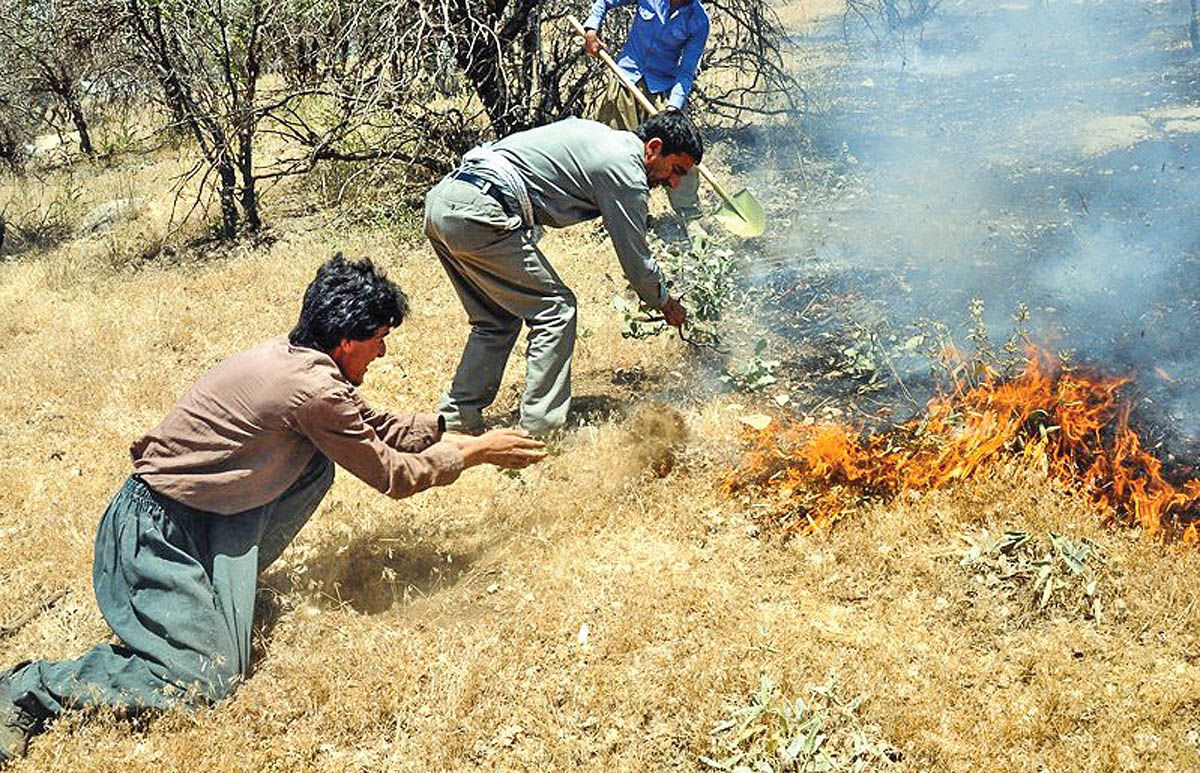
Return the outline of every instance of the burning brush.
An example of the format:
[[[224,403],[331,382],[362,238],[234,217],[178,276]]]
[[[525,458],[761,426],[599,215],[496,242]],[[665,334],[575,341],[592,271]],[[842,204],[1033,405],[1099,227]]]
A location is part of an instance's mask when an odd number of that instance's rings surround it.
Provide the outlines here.
[[[1140,526],[1150,536],[1196,544],[1200,519],[1200,478],[1174,485],[1162,476],[1162,462],[1143,448],[1138,435],[1129,426],[1130,405],[1117,394],[1129,377],[1111,378],[1064,366],[1044,351],[1034,349],[1022,374],[1006,382],[988,370],[978,385],[960,378],[949,393],[929,401],[925,415],[882,433],[865,436],[846,425],[782,423],[757,434],[745,463],[724,482],[727,493],[746,492],[769,507],[768,524],[789,532],[809,532],[829,525],[856,506],[869,501],[888,501],[905,492],[936,489],[956,481],[986,478],[1007,462],[1025,461],[1087,496],[1109,522]]]

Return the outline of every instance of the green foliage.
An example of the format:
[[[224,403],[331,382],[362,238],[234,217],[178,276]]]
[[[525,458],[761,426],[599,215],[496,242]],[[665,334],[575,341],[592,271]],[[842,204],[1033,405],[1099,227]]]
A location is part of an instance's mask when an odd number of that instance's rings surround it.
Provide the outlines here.
[[[671,294],[682,302],[688,311],[687,335],[690,343],[715,349],[721,342],[716,326],[731,300],[738,263],[731,250],[693,244],[690,248],[667,247],[659,257],[659,262],[665,274],[671,278]],[[617,296],[613,301],[614,308],[623,315],[626,329],[621,333],[624,337],[645,338],[657,335],[668,329],[660,313],[643,303],[634,301],[624,296]]]
[[[680,285],[679,297],[685,300],[691,314],[699,324],[716,322],[730,302],[738,263],[730,249],[706,247],[702,248],[693,247],[689,252],[667,252],[666,268]]]
[[[856,325],[849,332],[850,340],[838,348],[828,360],[830,370],[824,374],[826,378],[839,378],[848,377],[860,383],[859,394],[884,388],[883,366],[889,366],[893,360],[903,356],[913,356],[924,339],[918,334],[901,341],[898,336]]]
[[[1010,318],[1014,324],[1014,329],[1003,346],[1004,358],[1003,362],[1010,368],[1015,367],[1015,363],[1024,362],[1030,338],[1028,330],[1028,322],[1031,316],[1027,304],[1023,301],[1018,301]]]
[[[993,539],[985,529],[976,534],[963,536],[966,547],[959,564],[970,573],[976,582],[997,591],[1016,602],[1024,616],[1045,615],[1055,612],[1080,615],[1086,619],[1100,620],[1102,609],[1100,585],[1106,563],[1097,545],[1084,538],[1076,541],[1051,531],[1043,541],[1026,532],[1008,531]]]
[[[955,345],[949,327],[940,321],[926,318],[918,319],[915,324],[923,354],[934,364],[931,369],[934,377],[945,376],[951,381],[964,380],[974,386],[990,374],[1008,378],[1017,374],[1025,367],[1032,342],[1029,330],[1030,310],[1025,302],[1019,300],[1010,316],[1014,326],[998,352],[993,344],[990,332],[984,319],[985,305],[983,300],[977,297],[969,301],[968,312],[971,320],[967,336],[975,349],[968,357],[961,354]]]
[[[977,355],[986,362],[993,362],[997,359],[991,344],[986,324],[983,318],[985,310],[985,304],[982,298],[973,297],[968,304],[968,310],[971,320],[968,338],[975,347]]]
[[[767,348],[767,340],[759,339],[756,343],[753,355],[740,361],[732,363],[725,369],[722,380],[739,392],[759,392],[776,383],[775,371],[780,365],[779,361],[763,358]]]
[[[717,724],[711,732],[712,756],[700,756],[699,761],[708,769],[744,773],[791,771],[798,773],[841,770],[860,771],[884,767],[900,759],[900,754],[882,738],[878,727],[864,724],[858,714],[863,697],[845,701],[839,696],[835,679],[831,676],[825,684],[810,687],[808,699],[787,700],[771,678],[763,673],[758,689],[751,695],[749,704],[734,710],[731,717]]]

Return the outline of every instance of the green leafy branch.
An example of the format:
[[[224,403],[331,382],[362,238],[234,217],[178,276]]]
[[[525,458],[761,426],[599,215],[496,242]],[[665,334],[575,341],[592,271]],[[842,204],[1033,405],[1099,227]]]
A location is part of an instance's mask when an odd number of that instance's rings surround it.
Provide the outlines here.
[[[781,363],[777,360],[763,358],[767,348],[767,340],[759,339],[756,344],[753,355],[730,365],[725,369],[722,380],[738,391],[747,392],[758,392],[777,382],[775,372]]]
[[[740,773],[787,771],[806,773],[840,770],[861,771],[883,767],[900,760],[902,755],[882,738],[878,727],[864,723],[857,713],[864,699],[860,696],[847,701],[840,697],[835,679],[831,675],[824,684],[810,687],[808,701],[801,697],[789,701],[771,678],[763,673],[757,690],[751,694],[749,704],[733,710],[731,717],[717,724],[710,733],[714,755],[699,756],[699,762],[710,769]]]
[[[737,262],[729,249],[695,246],[688,250],[668,249],[660,258],[661,266],[672,279],[671,294],[685,304],[689,317],[686,332],[680,332],[684,341],[696,347],[718,349],[721,343],[717,327],[722,314],[732,299]],[[632,338],[646,338],[658,335],[668,328],[661,314],[647,305],[619,294],[613,301],[613,307],[624,317],[625,329],[621,335]]]
[[[1022,602],[1029,611],[1044,614],[1055,609],[1080,612],[1084,618],[1097,620],[1101,617],[1102,607],[1100,584],[1106,562],[1098,547],[1088,539],[1074,540],[1051,531],[1045,542],[1026,532],[1008,531],[993,539],[985,529],[976,534],[963,536],[966,547],[959,564],[975,575],[976,581]]]

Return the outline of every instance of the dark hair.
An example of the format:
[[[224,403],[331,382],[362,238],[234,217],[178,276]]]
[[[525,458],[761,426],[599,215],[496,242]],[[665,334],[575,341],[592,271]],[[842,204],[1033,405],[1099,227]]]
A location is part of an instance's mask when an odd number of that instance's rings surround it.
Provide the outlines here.
[[[291,344],[330,353],[345,339],[359,341],[370,339],[381,326],[397,327],[409,311],[407,295],[367,258],[357,261],[348,261],[338,252],[318,269],[316,276],[306,289],[299,320],[289,336]]]
[[[682,111],[675,109],[667,109],[645,119],[634,132],[644,143],[657,136],[663,143],[662,155],[670,155],[684,153],[691,157],[694,163],[701,163],[703,154],[703,140],[693,122]]]

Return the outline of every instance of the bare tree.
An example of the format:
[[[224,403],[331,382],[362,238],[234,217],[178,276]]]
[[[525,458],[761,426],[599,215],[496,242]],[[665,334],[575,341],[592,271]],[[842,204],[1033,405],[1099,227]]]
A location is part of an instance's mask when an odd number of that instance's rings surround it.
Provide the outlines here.
[[[127,22],[142,61],[153,70],[162,89],[162,100],[179,123],[192,134],[203,157],[203,178],[215,173],[221,214],[221,236],[235,238],[243,224],[252,232],[261,226],[254,177],[254,135],[263,112],[255,106],[265,47],[264,29],[275,4],[272,0],[126,0]]]
[[[539,2],[532,0],[442,0],[444,24],[440,33],[452,40],[457,64],[487,111],[493,131],[503,134],[582,110],[586,100],[599,92],[593,79],[589,90],[588,61],[580,58],[580,45],[564,20],[568,14],[580,15],[588,9],[584,3],[563,1]],[[720,77],[706,79],[701,75],[691,101],[693,114],[741,121],[754,113],[799,111],[803,91],[785,66],[782,48],[786,36],[770,3],[763,0],[706,0],[714,26],[700,68]],[[609,40],[624,40],[633,9],[622,9],[607,22]],[[590,72],[601,72],[600,80],[609,76],[593,66]]]
[[[940,0],[846,0],[846,7],[843,16],[843,29],[848,36],[852,27],[857,25],[865,28],[870,36],[877,42],[898,37],[904,38],[910,30],[918,29],[928,21],[936,11]]]
[[[429,104],[434,112],[468,118],[486,134],[498,136],[585,111],[607,76],[585,57],[565,17],[586,10],[581,2],[520,0],[385,0],[375,9],[356,4],[354,14],[344,9],[324,17],[342,20],[340,29],[326,23],[322,32],[309,26],[307,35],[288,32],[295,52],[290,67],[297,87],[312,82],[311,73],[346,84],[351,79],[333,52],[352,50],[361,62],[376,62],[381,69],[367,80],[384,93],[374,95],[403,114],[402,102],[441,92],[442,101]],[[743,119],[757,113],[798,110],[803,92],[786,67],[782,47],[786,36],[770,4],[764,0],[708,0],[715,25],[701,67],[719,77],[700,80],[692,101],[696,113],[719,118]],[[447,134],[429,136],[434,145],[469,128],[459,119]],[[618,38],[630,15],[617,13],[610,23]],[[354,17],[370,22],[356,31],[349,27]],[[471,114],[477,104],[483,115]],[[365,72],[352,73],[360,82]]]
[[[258,193],[260,182],[308,172],[321,162],[396,162],[403,173],[423,182],[448,168],[463,151],[480,141],[585,111],[602,83],[564,18],[583,11],[580,2],[517,0],[124,0],[129,28],[141,60],[160,85],[160,100],[196,140],[203,159],[196,171],[217,190],[223,237],[260,228]],[[709,0],[719,21],[703,67],[724,74],[696,98],[716,116],[737,117],[749,111],[792,110],[799,90],[786,71],[780,49],[783,33],[766,0]],[[270,155],[259,152],[269,141]]]
[[[796,114],[803,109],[804,90],[792,74],[785,57],[784,46],[787,36],[771,4],[757,0],[706,0],[713,19],[713,29],[702,63],[702,69],[715,77],[697,79],[697,93],[690,101],[693,113],[718,117],[739,126],[761,114]]]
[[[1200,0],[1190,0],[1189,40],[1193,51],[1200,51]]]
[[[80,151],[90,156],[95,154],[86,108],[87,103],[103,100],[122,59],[118,36],[119,6],[109,0],[0,0],[0,56],[7,64],[3,67],[10,88],[16,88],[34,103],[48,96],[78,132]],[[47,111],[43,116],[54,126],[54,113]]]

